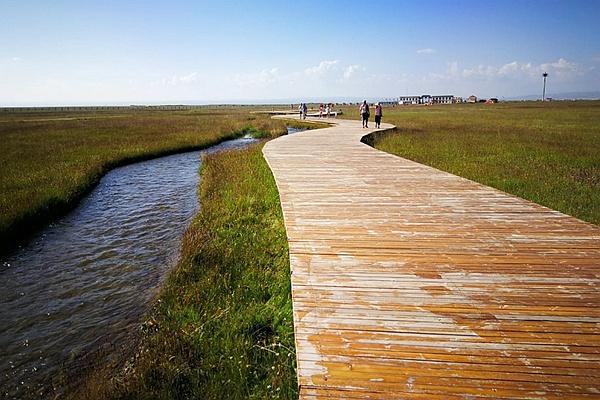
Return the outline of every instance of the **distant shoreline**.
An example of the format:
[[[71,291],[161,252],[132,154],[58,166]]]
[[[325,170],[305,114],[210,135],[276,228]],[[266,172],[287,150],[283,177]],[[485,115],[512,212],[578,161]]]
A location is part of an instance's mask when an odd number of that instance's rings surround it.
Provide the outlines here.
[[[217,103],[195,104],[191,103],[173,104],[154,104],[106,105],[56,105],[50,106],[46,105],[40,106],[0,106],[0,113],[7,112],[78,112],[101,111],[185,111],[203,108],[220,107],[259,107],[288,106],[299,102],[288,101],[290,102],[262,102],[248,103],[243,102],[237,103]],[[600,100],[600,92],[590,92],[587,94],[581,92],[578,98],[576,93],[571,94],[567,93],[559,94],[548,94],[547,98],[553,101],[595,101]],[[541,96],[531,95],[526,96],[509,98],[498,97],[501,102],[532,102],[541,101]],[[357,98],[356,99],[334,100],[337,104],[346,103],[355,103],[363,100]],[[307,100],[306,103],[320,103],[320,100]]]

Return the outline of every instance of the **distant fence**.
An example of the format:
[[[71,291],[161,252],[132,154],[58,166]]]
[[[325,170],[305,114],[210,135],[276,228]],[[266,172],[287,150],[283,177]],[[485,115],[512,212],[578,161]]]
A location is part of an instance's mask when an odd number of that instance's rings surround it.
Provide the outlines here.
[[[5,112],[21,112],[25,113],[52,112],[73,112],[106,111],[142,111],[151,110],[166,111],[189,110],[207,107],[206,105],[150,105],[146,106],[142,105],[132,105],[128,106],[67,106],[45,107],[0,107],[0,113]]]

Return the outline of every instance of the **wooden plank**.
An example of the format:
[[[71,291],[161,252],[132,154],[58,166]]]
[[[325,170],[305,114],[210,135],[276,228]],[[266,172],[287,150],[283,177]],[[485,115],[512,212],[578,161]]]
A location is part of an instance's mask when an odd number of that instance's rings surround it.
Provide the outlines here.
[[[355,121],[335,120],[335,126],[286,136],[267,143],[263,151],[278,185],[289,243],[300,397],[304,399],[463,399],[467,398],[544,399],[600,399],[600,228],[536,204],[459,177],[370,148],[360,142],[362,136],[371,132]]]

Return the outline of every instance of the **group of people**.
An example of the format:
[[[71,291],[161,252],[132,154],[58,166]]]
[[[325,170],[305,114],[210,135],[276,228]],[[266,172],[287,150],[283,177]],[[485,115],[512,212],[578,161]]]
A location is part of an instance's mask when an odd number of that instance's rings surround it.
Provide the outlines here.
[[[370,112],[369,105],[365,99],[361,105],[360,104],[359,111],[361,116],[362,128],[368,128],[368,121],[370,116]],[[382,111],[382,107],[379,102],[374,105],[375,109],[375,127],[380,129],[381,120],[383,115]]]
[[[306,119],[308,108],[306,103],[300,103],[298,109],[300,117],[300,119]]]
[[[319,107],[319,118],[323,118],[324,114],[328,119],[330,116],[330,114],[333,107],[333,104],[329,103],[325,105],[322,102]]]
[[[361,104],[359,108],[363,128],[368,128],[368,123],[370,116],[370,109],[369,105],[365,99]],[[383,115],[381,103],[377,102],[374,106],[375,110],[375,127],[380,129],[381,120]],[[319,118],[329,117],[333,106],[331,103],[325,104],[321,103],[319,107]],[[307,103],[300,103],[298,108],[300,119],[306,119],[308,110]]]
[[[333,104],[329,103],[325,104],[321,103],[319,107],[319,118],[328,117],[326,118],[330,117],[333,108]],[[306,103],[300,103],[298,109],[300,117],[300,119],[306,119],[307,116],[308,108]]]

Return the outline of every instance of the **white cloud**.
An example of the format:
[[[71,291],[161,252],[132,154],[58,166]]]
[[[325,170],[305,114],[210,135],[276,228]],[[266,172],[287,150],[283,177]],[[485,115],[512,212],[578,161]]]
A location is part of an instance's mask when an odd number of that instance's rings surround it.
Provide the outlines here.
[[[233,81],[240,87],[245,88],[251,88],[266,87],[274,83],[279,81],[285,77],[281,76],[277,67],[274,67],[269,69],[265,69],[257,73],[237,74],[233,77]]]
[[[557,61],[535,65],[530,62],[524,63],[514,61],[500,66],[484,65],[479,65],[476,67],[463,69],[462,76],[466,78],[472,78],[476,77],[483,78],[497,78],[501,77],[514,78],[538,78],[544,72],[548,72],[548,74],[558,78],[567,79],[573,78],[582,74],[580,67],[575,63],[560,57]]]
[[[350,65],[346,67],[343,73],[343,79],[347,80],[351,78],[356,75],[357,72],[366,70],[365,69],[365,68],[355,64],[356,65]]]
[[[259,82],[264,83],[272,83],[278,80],[279,78],[279,69],[275,67],[270,69],[261,71],[259,75]]]
[[[354,89],[359,88],[362,93],[364,87],[368,88],[370,76],[365,75],[366,68],[358,64],[347,64],[337,60],[323,60],[316,65],[289,71],[281,71],[277,68],[266,69],[259,72],[232,75],[228,80],[233,81],[238,89],[246,93],[252,92],[254,96],[267,96],[269,92],[274,97],[280,96],[285,97],[292,93],[296,96],[327,96],[344,95],[348,88]]]
[[[505,64],[498,69],[498,74],[501,75],[508,75],[513,74],[518,71],[522,69],[526,69],[530,68],[530,64],[529,63],[522,66],[518,63],[518,62],[514,61],[513,62]]]
[[[467,78],[476,77],[492,77],[497,76],[499,68],[492,66],[481,65],[481,64],[477,66],[469,69],[463,69],[462,76]]]
[[[473,93],[492,96],[510,96],[535,93],[542,79],[542,72],[548,72],[553,92],[566,91],[577,91],[595,84],[598,80],[598,73],[588,66],[563,58],[558,58],[551,61],[539,63],[516,61],[494,65],[484,64],[465,66],[456,61],[448,62],[445,68],[435,71],[418,74],[412,74],[406,83],[400,84],[403,92],[410,92],[411,88],[417,92],[426,92],[435,91],[453,93],[461,92],[462,94]]]
[[[20,62],[22,59],[19,57],[12,57],[11,60],[13,62]]]
[[[416,51],[417,54],[432,54],[436,53],[436,50],[431,48],[424,48]]]
[[[563,77],[571,77],[575,75],[580,75],[580,69],[576,63],[570,62],[563,58],[561,58],[557,61],[552,63],[541,64],[540,68],[538,72],[545,71],[543,72],[553,73],[556,75]]]
[[[200,76],[198,72],[193,72],[186,75],[182,75],[182,76],[175,74],[169,78],[164,79],[160,82],[164,85],[169,86],[188,85],[196,82],[199,80]]]
[[[336,67],[340,60],[324,60],[319,63],[319,65],[311,67],[305,69],[305,74],[309,76],[320,76],[336,68]]]
[[[179,81],[182,83],[191,83],[197,81],[199,77],[199,74],[196,72],[191,72],[193,73],[179,77]]]
[[[434,81],[453,80],[461,78],[461,73],[459,69],[459,65],[457,61],[453,61],[447,63],[446,71],[439,73],[433,72],[421,77],[422,81]]]
[[[457,61],[454,61],[447,64],[447,70],[449,75],[453,77],[456,77],[459,73],[459,66]]]

